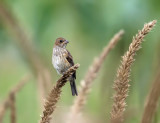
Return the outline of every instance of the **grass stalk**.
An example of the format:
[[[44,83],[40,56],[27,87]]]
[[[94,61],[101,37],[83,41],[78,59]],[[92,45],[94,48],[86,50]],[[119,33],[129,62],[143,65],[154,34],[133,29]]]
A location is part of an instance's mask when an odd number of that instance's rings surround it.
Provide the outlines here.
[[[10,108],[11,112],[10,116],[11,118],[10,117],[11,123],[16,123],[16,103],[15,94],[11,92],[10,95]]]
[[[115,91],[115,93],[113,97],[113,104],[111,112],[111,123],[121,123],[123,120],[123,116],[126,106],[126,99],[128,95],[129,87],[129,78],[131,70],[131,67],[134,61],[135,61],[134,57],[136,53],[141,47],[142,46],[140,46],[143,41],[144,37],[150,32],[155,25],[157,21],[155,20],[152,21],[144,25],[143,29],[139,31],[137,35],[134,37],[133,38],[132,42],[129,47],[129,49],[124,55],[122,58],[121,64],[118,69],[117,72],[116,78],[114,82],[113,87]]]
[[[157,108],[159,97],[160,99],[160,88],[159,90],[160,84],[160,72],[159,72],[156,77],[154,81],[150,91],[146,100],[145,109],[144,107],[144,112],[143,114],[141,123],[152,123],[153,118]]]
[[[79,96],[77,97],[76,98],[72,107],[71,108],[71,112],[70,114],[68,123],[70,123],[75,122],[77,117],[81,112],[81,111],[86,103],[87,97],[90,91],[92,84],[94,80],[97,76],[100,69],[105,59],[109,53],[114,47],[121,38],[124,33],[124,32],[125,31],[121,30],[116,34],[114,36],[103,50],[99,57],[95,59],[89,68],[85,76],[85,78],[81,81],[80,86]]]
[[[76,70],[77,68],[78,70],[79,64],[77,64],[68,69],[68,71],[57,81],[55,86],[52,89],[48,96],[48,97],[45,102],[44,106],[43,117],[42,115],[40,123],[50,123],[52,113],[53,113],[56,108],[56,105],[58,101],[60,98],[60,97],[62,90],[61,90],[62,88],[66,83],[68,79]]]
[[[14,99],[16,94],[22,89],[27,82],[29,82],[30,77],[29,76],[25,76],[14,88],[12,88],[8,96],[0,107],[0,123],[2,123],[3,119],[4,116],[7,109],[11,107],[13,112],[15,112],[15,110],[13,110],[12,109],[14,109],[15,106],[14,103],[15,103]]]

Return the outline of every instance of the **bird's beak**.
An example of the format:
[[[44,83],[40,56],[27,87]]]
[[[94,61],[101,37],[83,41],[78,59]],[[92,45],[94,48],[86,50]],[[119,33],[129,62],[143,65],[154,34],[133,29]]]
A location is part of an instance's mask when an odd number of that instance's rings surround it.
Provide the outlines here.
[[[70,42],[67,40],[65,40],[64,43],[67,44]]]

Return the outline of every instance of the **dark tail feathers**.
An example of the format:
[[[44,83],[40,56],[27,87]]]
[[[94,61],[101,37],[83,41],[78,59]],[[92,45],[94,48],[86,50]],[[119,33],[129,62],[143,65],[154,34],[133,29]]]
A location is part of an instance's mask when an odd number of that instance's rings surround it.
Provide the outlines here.
[[[76,96],[74,95],[78,96],[77,90],[76,87],[75,79],[72,79],[70,82],[71,89],[72,93],[72,96]]]

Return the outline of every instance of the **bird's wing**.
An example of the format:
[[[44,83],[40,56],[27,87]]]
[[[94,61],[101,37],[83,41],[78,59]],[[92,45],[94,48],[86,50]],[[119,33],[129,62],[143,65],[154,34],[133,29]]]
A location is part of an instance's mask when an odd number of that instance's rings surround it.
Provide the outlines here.
[[[67,54],[66,58],[67,60],[71,65],[72,67],[74,65],[73,58],[69,51],[67,49]]]
[[[72,67],[74,64],[73,58],[69,51],[67,49],[67,54],[66,58],[68,62],[69,62]],[[76,71],[73,75],[73,76],[76,80]]]

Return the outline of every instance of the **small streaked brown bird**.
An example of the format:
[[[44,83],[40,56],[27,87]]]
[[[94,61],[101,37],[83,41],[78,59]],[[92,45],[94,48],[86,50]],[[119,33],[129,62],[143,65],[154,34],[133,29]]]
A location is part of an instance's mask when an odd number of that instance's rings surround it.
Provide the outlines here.
[[[66,49],[66,45],[70,42],[65,39],[61,37],[59,38],[57,38],[54,44],[52,58],[52,63],[58,74],[62,74],[63,75],[70,67],[74,65],[73,58],[69,51]],[[76,80],[76,72],[69,78],[72,94],[73,96],[78,95],[76,87],[75,78]]]

